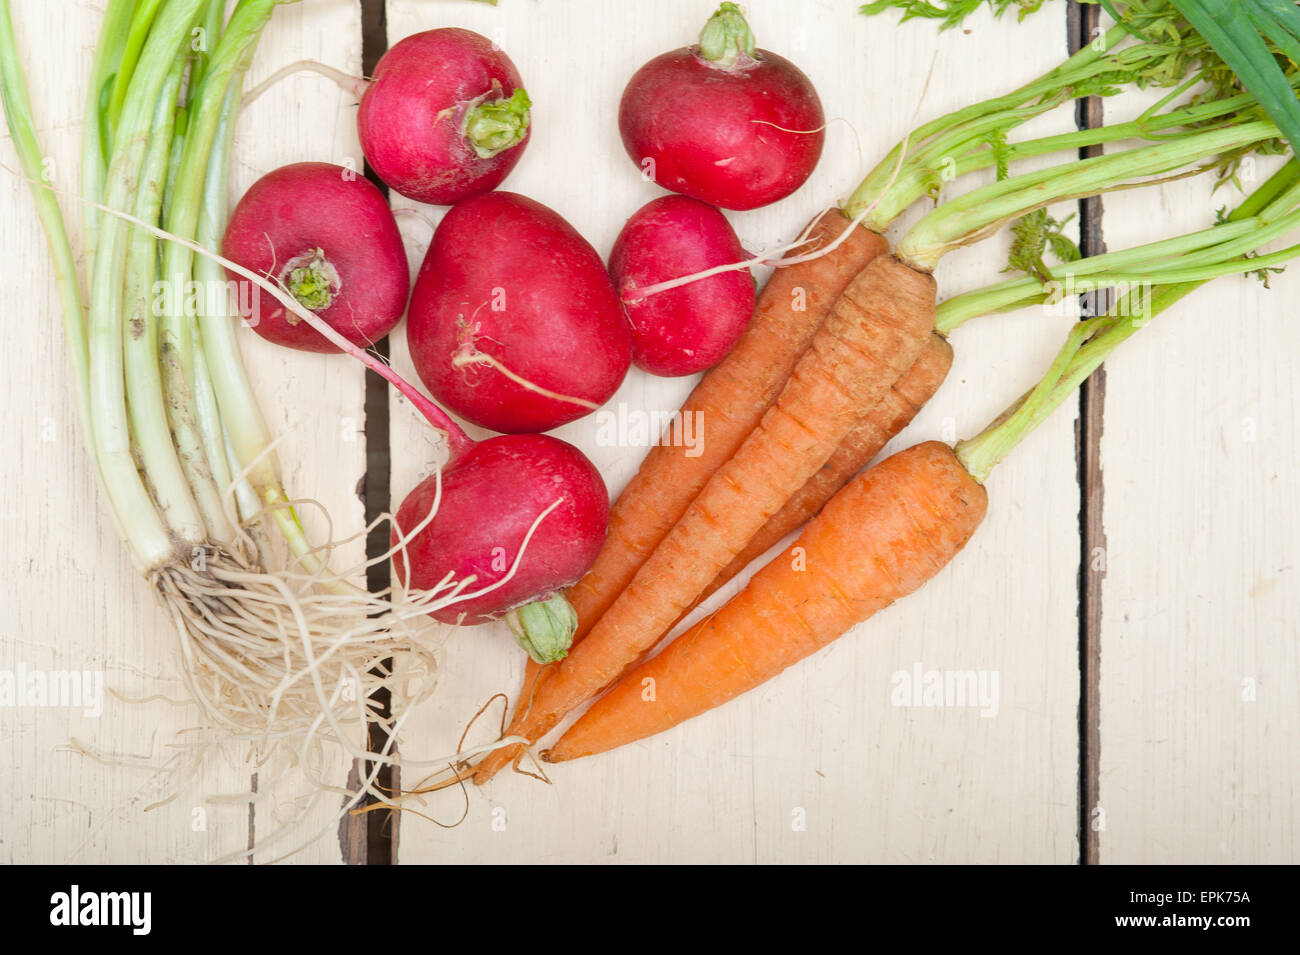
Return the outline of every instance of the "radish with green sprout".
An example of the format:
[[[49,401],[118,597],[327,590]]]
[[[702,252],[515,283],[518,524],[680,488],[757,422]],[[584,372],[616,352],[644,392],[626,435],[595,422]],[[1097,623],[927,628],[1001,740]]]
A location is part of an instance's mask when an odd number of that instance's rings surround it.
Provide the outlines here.
[[[232,213],[222,244],[224,256],[273,280],[355,345],[368,346],[388,334],[402,318],[409,292],[409,270],[400,234],[386,199],[375,186],[346,167],[320,162],[304,162],[284,166],[265,175],[249,188]],[[336,352],[336,348],[266,292],[258,291],[255,305],[245,317],[256,332],[269,341],[310,352]]]
[[[1185,89],[1168,75],[1168,59],[1182,54],[1163,40],[1127,44],[1127,26],[1119,25],[1107,37],[1106,53],[1092,45],[1022,89],[928,123],[914,131],[871,172],[843,208],[826,214],[841,220],[834,240],[778,263],[781,282],[841,289],[818,313],[791,307],[789,298],[764,314],[763,304],[732,356],[706,375],[681,412],[705,411],[704,454],[690,456],[667,443],[654,448],[612,508],[609,540],[588,574],[566,594],[579,616],[574,653],[564,665],[573,678],[547,677],[530,668],[508,734],[536,740],[622,668],[650,649],[796,494],[826,466],[860,423],[875,416],[907,370],[931,344],[934,333],[952,329],[960,319],[950,313],[936,326],[933,267],[948,252],[991,235],[1008,222],[1016,221],[1015,258],[1036,277],[1043,269],[1044,244],[1065,249],[1044,205],[1222,166],[1251,151],[1271,148],[1279,129],[1258,119],[1258,102],[1229,88],[1180,108],[1165,109]],[[1134,122],[1009,144],[1007,132],[1084,90],[1118,91],[1121,79],[1140,87],[1154,78],[1176,89]],[[832,265],[836,250],[882,230],[906,208],[945,186],[933,170],[948,155],[959,173],[998,166],[998,181],[943,203],[918,222],[887,257],[883,238],[864,267],[849,256]],[[1007,178],[1012,161],[1136,137],[1150,137],[1156,143]],[[518,747],[492,753],[476,771],[475,782],[484,782],[523,751]],[[820,263],[829,270],[802,282],[792,272]],[[825,435],[813,440],[813,424]]]
[[[287,288],[277,287],[236,261],[222,259],[234,278],[257,282],[274,305],[294,315],[332,349],[350,355],[394,386],[448,442],[449,459],[405,497],[393,520],[391,535],[395,576],[405,590],[441,595],[428,604],[430,616],[447,623],[470,625],[506,618],[519,643],[537,663],[554,662],[566,654],[576,628],[576,616],[560,592],[584,574],[603,544],[608,529],[609,495],[598,471],[579,449],[550,435],[510,433],[476,443],[444,411],[386,364],[301,302]]]
[[[407,198],[433,204],[449,204],[499,186],[521,158],[529,137],[531,103],[514,63],[486,37],[465,29],[445,28],[418,33],[395,44],[380,60],[362,96],[358,118],[360,141],[367,161],[384,182]]]
[[[677,287],[658,289],[656,285],[745,259],[745,252],[726,217],[715,206],[677,194],[653,200],[634,213],[616,239],[608,265],[633,332],[633,363],[652,374],[672,377],[698,373],[712,367],[731,351],[754,312],[756,294],[753,277],[745,270],[724,271]]]
[[[446,432],[453,437],[453,454],[439,474],[428,477],[406,496],[396,514],[392,534],[395,577],[402,585],[415,590],[431,590],[450,574],[458,581],[469,581],[459,602],[432,612],[442,622],[471,625],[489,622],[520,606],[547,600],[584,574],[603,543],[608,523],[608,494],[596,467],[575,447],[550,435],[503,435],[472,443],[459,430]],[[552,645],[535,658],[558,659],[568,647],[569,630],[562,646]],[[477,592],[499,585],[478,597]]]
[[[490,192],[464,200],[452,208],[439,224],[418,274],[409,309],[407,336],[413,363],[431,394],[454,412],[479,426],[506,433],[543,432],[585,416],[609,399],[622,382],[631,363],[632,335],[607,271],[597,252],[559,214],[530,198],[507,192]]]
[[[404,694],[404,688],[372,666],[373,659],[396,658],[410,688],[437,666],[414,632],[439,593],[414,606],[395,598],[379,598],[327,566],[326,550],[310,539],[282,482],[276,450],[240,356],[239,329],[221,296],[189,296],[188,288],[225,289],[227,277],[211,250],[219,246],[229,208],[226,191],[243,75],[277,0],[242,0],[228,12],[225,0],[108,0],[89,77],[79,190],[65,194],[84,203],[85,257],[75,256],[35,130],[51,126],[32,115],[8,0],[0,0],[0,93],[10,134],[54,257],[73,390],[93,467],[127,552],[174,628],[176,667],[196,708],[194,726],[172,751],[198,768],[214,738],[238,741],[259,765],[282,758],[301,766],[302,755],[329,741],[354,759],[374,761],[344,801],[348,809],[368,794],[383,798],[375,776],[393,757],[365,744],[374,714],[338,697],[337,687],[355,685],[359,699],[383,689]],[[238,857],[260,851],[283,830],[237,851]],[[190,45],[199,31],[213,41],[199,51]]]
[[[538,663],[563,658],[576,628],[576,617],[559,591],[576,581],[589,567],[603,543],[608,527],[609,497],[599,472],[577,448],[550,435],[507,434],[475,442],[438,406],[376,356],[348,341],[342,334],[279,289],[270,294],[335,347],[347,353],[396,387],[446,440],[449,459],[405,497],[395,516],[391,533],[395,577],[405,590],[445,594],[448,599],[433,602],[428,613],[441,622],[474,625],[507,616],[518,641]],[[249,279],[250,271],[236,267],[237,273]],[[573,627],[561,623],[572,617]]]
[[[559,592],[577,580],[590,566],[608,531],[609,497],[600,474],[580,450],[558,438],[537,434],[507,434],[476,442],[439,407],[387,365],[299,299],[292,290],[261,281],[266,299],[310,328],[329,349],[343,351],[388,381],[446,438],[449,459],[405,497],[395,516],[391,533],[395,577],[405,590],[443,594],[447,598],[430,603],[429,615],[445,623],[471,625],[506,618],[521,645],[540,664],[564,657],[576,628],[576,616]],[[254,271],[232,260],[225,264],[236,279],[257,280]]]
[[[576,616],[560,591],[582,576],[601,547],[608,528],[609,496],[599,472],[577,448],[550,435],[513,433],[475,442],[439,407],[379,358],[353,342],[284,289],[245,266],[151,226],[149,231],[224,265],[232,277],[257,284],[269,298],[317,333],[332,349],[345,352],[394,386],[446,440],[450,454],[444,465],[414,489],[399,507],[391,534],[395,570],[402,588],[438,597],[425,602],[429,615],[443,622],[469,625],[506,618],[519,642],[539,664],[563,658],[576,628]]]
[[[820,100],[809,78],[792,63],[777,54],[756,48],[753,35],[737,4],[725,2],[704,27],[698,45],[662,54],[642,66],[628,83],[620,103],[619,124],[626,152],[656,183],[670,190],[726,208],[741,210],[757,208],[784,198],[805,183],[817,164],[823,148],[825,120]]]

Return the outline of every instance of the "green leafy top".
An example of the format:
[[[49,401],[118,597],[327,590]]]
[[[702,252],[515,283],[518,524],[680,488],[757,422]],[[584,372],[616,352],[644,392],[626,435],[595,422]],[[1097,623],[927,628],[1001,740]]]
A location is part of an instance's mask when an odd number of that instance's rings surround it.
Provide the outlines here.
[[[1291,0],[1171,0],[1172,4],[1192,25],[1233,73],[1240,86],[1253,94],[1296,151],[1300,154],[1300,105],[1286,73],[1300,62],[1300,8]]]
[[[1191,101],[1199,102],[1245,90],[1253,94],[1296,151],[1300,151],[1300,104],[1286,75],[1300,65],[1300,6],[1291,0],[1080,0],[1102,6],[1116,22],[1141,41],[1166,46],[1166,57],[1146,63],[1142,75],[1135,78],[1115,77],[1118,85],[1131,81],[1140,87],[1175,85],[1192,73],[1206,85]],[[998,17],[1013,7],[1021,20],[1042,8],[1048,0],[878,0],[860,6],[860,12],[869,16],[892,10],[902,11],[902,19],[938,19],[943,30],[959,26],[973,13],[988,6]],[[1097,95],[1091,89],[1078,95]]]
[[[940,28],[944,30],[958,26],[973,12],[986,5],[993,9],[996,16],[1000,16],[1010,8],[1017,8],[1020,21],[1039,10],[1048,0],[940,0],[940,4],[922,0],[876,0],[862,6],[859,11],[868,16],[896,8],[903,12],[902,20],[917,19],[936,19],[942,21]]]
[[[1053,257],[1062,263],[1076,262],[1082,257],[1078,247],[1064,232],[1064,228],[1076,217],[1072,214],[1061,221],[1049,215],[1046,209],[1038,209],[1017,220],[1011,227],[1013,240],[1008,259],[1008,267],[1003,271],[1020,271],[1033,276],[1045,283],[1052,280],[1045,262],[1045,255],[1049,250]]]
[[[1221,182],[1233,180],[1244,157],[1286,151],[1286,127],[1279,122],[1275,101],[1259,95],[1259,84],[1245,84],[1221,52],[1212,30],[1199,28],[1184,11],[1202,0],[1080,0],[1104,6],[1118,23],[1071,56],[1068,60],[1012,93],[960,110],[917,128],[868,174],[843,208],[847,216],[863,215],[870,228],[881,229],[918,198],[927,194],[937,201],[952,177],[995,165],[999,181],[1006,178],[1009,161],[1069,148],[1081,148],[1134,138],[1153,143],[1174,140],[1194,141],[1199,134],[1255,126],[1264,136],[1224,144],[1217,155],[1206,154],[1176,175],[1214,168]],[[1008,133],[1032,117],[1071,100],[1148,88],[1169,91],[1136,120],[1037,140],[1012,142]],[[859,8],[866,15],[899,10],[905,19],[924,18],[939,22],[942,29],[961,25],[970,14],[986,9],[998,16],[1015,7],[1022,19],[1044,6],[1048,0],[878,0]],[[1049,251],[1070,254],[1058,223],[1041,213],[1013,220],[1018,228],[1011,267],[1035,275],[1043,273],[1043,255]],[[1263,66],[1275,67],[1287,101],[1300,112],[1295,90],[1300,87],[1300,24],[1292,34],[1276,29],[1277,40],[1264,45]],[[1294,0],[1242,0],[1238,3],[1203,0],[1214,7],[1247,8],[1285,22],[1291,13],[1300,22],[1300,10]],[[1069,196],[1070,168],[1063,166],[1055,194]],[[1127,174],[1117,166],[1117,182],[1127,181]]]

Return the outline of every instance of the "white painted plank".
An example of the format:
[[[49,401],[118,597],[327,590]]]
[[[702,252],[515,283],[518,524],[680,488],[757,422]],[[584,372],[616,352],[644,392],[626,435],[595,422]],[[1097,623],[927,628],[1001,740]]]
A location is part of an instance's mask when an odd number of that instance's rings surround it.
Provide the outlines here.
[[[1295,468],[1300,429],[1295,393],[1299,336],[1290,305],[1300,286],[1293,270],[1270,278],[1271,291],[1252,278],[1222,278],[1198,291],[1146,328],[1108,362],[1103,455],[1107,567],[1102,592],[1100,841],[1101,861],[1113,863],[1294,863],[1300,856],[1300,764],[1297,633],[1300,605],[1295,540],[1300,533],[1300,483]],[[1230,186],[1212,194],[1207,179],[1146,191],[1106,205],[1106,242],[1116,249],[1148,235],[1153,221],[1170,234],[1205,227],[1218,207],[1237,205],[1241,195]]]
[[[1075,578],[1078,546],[1072,424],[1068,411],[1043,428],[994,475],[990,518],[968,550],[925,590],[754,693],[662,736],[605,756],[554,767],[552,787],[507,774],[470,796],[467,821],[445,831],[408,816],[401,829],[400,858],[405,862],[464,861],[997,861],[1068,862],[1075,859],[1077,655]],[[496,10],[469,3],[432,7],[417,0],[389,0],[390,43],[422,29],[455,24],[494,36],[515,61],[536,105],[530,150],[502,188],[529,194],[566,216],[605,255],[625,217],[660,191],[642,180],[622,149],[616,125],[617,99],[634,68],[655,54],[690,42],[712,6],[683,0],[637,8],[635,30],[627,29],[627,8],[589,0],[554,6],[519,4]],[[731,216],[744,242],[754,250],[791,238],[814,213],[844,196],[885,149],[917,122],[1025,81],[1064,56],[1065,24],[1049,14],[1015,28],[1017,54],[989,62],[985,34],[1014,29],[980,17],[972,34],[860,18],[851,6],[824,1],[813,4],[748,3],[759,45],[789,56],[809,71],[832,118],[825,157],[810,184],[769,209]],[[958,361],[943,392],[899,442],[970,435],[1035,379],[1057,345],[1061,324],[1028,313],[993,319],[954,336]],[[450,750],[468,719],[493,692],[515,693],[524,661],[503,628],[458,631],[449,641],[439,693],[402,736],[403,751],[418,759]],[[891,675],[920,661],[924,669],[997,670],[1001,696],[998,716],[982,719],[975,711],[891,707]],[[430,433],[398,402],[394,417],[394,502],[412,488],[431,461]],[[590,455],[616,494],[636,468],[644,449],[598,446],[594,417],[558,430]],[[610,406],[674,410],[693,382],[656,379],[634,370]],[[957,255],[939,273],[944,288],[962,289],[994,281],[999,251]],[[449,793],[428,802],[437,819],[453,822],[462,812],[461,795]],[[396,365],[410,374],[398,334]],[[1069,127],[1064,111],[1051,132]]]
[[[4,542],[0,668],[83,669],[103,671],[108,687],[129,697],[184,696],[176,677],[173,631],[117,541],[78,432],[48,254],[25,186],[6,175],[1,181],[0,246],[7,250],[0,281],[6,302],[23,302],[26,321],[5,323],[3,387],[21,426],[6,430],[3,466],[7,486],[37,491],[30,503],[11,494],[0,521]],[[142,812],[165,788],[151,770],[104,767],[66,749],[72,735],[109,751],[164,760],[176,733],[196,724],[193,709],[107,700],[101,718],[82,718],[61,709],[0,709],[0,747],[16,783],[0,793],[0,859],[12,862],[199,862],[245,846],[251,829],[248,803],[209,804],[204,797],[248,792],[250,775],[240,750],[213,757],[197,781],[164,808]],[[363,522],[354,487],[364,468],[361,372],[346,361],[274,351],[247,333],[249,363],[273,431],[289,433],[281,449],[289,492],[317,498],[329,507],[339,528],[353,533]],[[76,188],[85,82],[103,5],[18,0],[13,9],[42,138],[60,184]],[[356,156],[351,104],[339,90],[307,79],[302,87],[272,91],[241,124],[236,157],[236,191],[284,161]],[[315,0],[279,9],[265,36],[252,79],[292,59],[314,55],[355,71],[360,65],[359,11],[351,0]],[[290,809],[293,792],[274,790],[260,810],[257,832],[263,836]],[[324,838],[298,860],[339,862],[338,840],[331,823]],[[317,829],[332,817],[339,800],[333,795],[322,801]],[[339,556],[350,563],[361,559],[364,548],[353,544]],[[81,210],[64,202],[75,233]],[[347,767],[339,762],[332,776],[341,784]],[[3,161],[15,164],[6,134]],[[324,531],[318,516],[308,514],[310,528]]]

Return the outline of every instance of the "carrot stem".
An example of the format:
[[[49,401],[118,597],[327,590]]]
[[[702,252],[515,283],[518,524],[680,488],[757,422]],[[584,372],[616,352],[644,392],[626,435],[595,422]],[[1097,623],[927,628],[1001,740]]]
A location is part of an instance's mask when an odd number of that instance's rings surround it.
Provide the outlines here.
[[[893,189],[894,170],[935,137],[985,116],[1026,106],[1057,94],[1105,71],[1112,71],[1118,66],[1117,55],[1103,58],[1103,50],[1108,50],[1127,36],[1127,31],[1120,27],[1114,27],[1105,35],[1104,44],[1085,46],[1064,62],[1033,81],[1005,95],[966,107],[926,123],[909,133],[864,179],[845,204],[845,214],[854,219],[864,210],[873,206],[882,208],[893,201],[885,202],[886,193]],[[867,222],[869,227],[879,229],[875,222]],[[1136,54],[1127,53],[1132,59]]]
[[[899,242],[897,253],[904,262],[921,271],[931,271],[946,252],[983,238],[1005,223],[1054,202],[1095,195],[1140,183],[1144,177],[1163,175],[1240,148],[1259,144],[1278,137],[1278,128],[1269,122],[1258,121],[1194,134],[1184,139],[1150,145],[1024,174],[977,189],[944,203],[926,216]]]
[[[953,450],[974,479],[983,485],[995,465],[1060,406],[1091,373],[1121,344],[1141,328],[1217,274],[1258,270],[1300,255],[1300,244],[1278,252],[1246,259],[1238,258],[1211,268],[1166,270],[1162,275],[1162,285],[1130,290],[1119,296],[1106,315],[1080,322],[1071,329],[1066,341],[1041,381],[977,436],[959,443]],[[1241,204],[1228,218],[1230,222],[1277,218],[1277,222],[1297,223],[1295,206],[1300,200],[1300,164],[1293,158]],[[1278,230],[1262,230],[1255,233],[1256,246],[1268,241],[1264,236]],[[1186,279],[1186,272],[1198,275],[1195,279]]]
[[[1291,186],[1261,214],[1243,218],[1233,218],[1206,229],[1178,237],[1059,265],[1047,270],[1048,283],[1027,275],[947,299],[936,311],[936,329],[945,335],[976,316],[1014,310],[1031,304],[1052,303],[1073,292],[1082,294],[1122,285],[1155,285],[1205,281],[1225,275],[1255,272],[1289,260],[1295,253],[1291,248],[1259,257],[1246,257],[1255,250],[1293,231],[1300,223],[1300,166],[1286,165],[1270,184],[1277,187]]]
[[[870,172],[847,201],[843,210],[852,219],[865,212],[864,225],[881,232],[904,210],[926,195],[937,196],[946,182],[968,172],[997,164],[1001,174],[1009,161],[1059,150],[1097,145],[1132,137],[1182,139],[1217,117],[1223,126],[1270,118],[1256,96],[1222,80],[1227,68],[1220,57],[1169,3],[1153,3],[1127,6],[1119,24],[1051,71],[1011,93],[954,112],[915,129]],[[1127,88],[1171,87],[1170,91],[1131,122],[1038,139],[1016,146],[1005,145],[1007,133],[1030,119],[1065,102],[1090,95],[1112,96]],[[1210,86],[1186,106],[1161,115],[1170,105],[1200,83]],[[1284,80],[1294,89],[1300,79],[1292,71]],[[869,14],[891,6],[886,3],[863,9]],[[965,14],[950,13],[957,21]]]

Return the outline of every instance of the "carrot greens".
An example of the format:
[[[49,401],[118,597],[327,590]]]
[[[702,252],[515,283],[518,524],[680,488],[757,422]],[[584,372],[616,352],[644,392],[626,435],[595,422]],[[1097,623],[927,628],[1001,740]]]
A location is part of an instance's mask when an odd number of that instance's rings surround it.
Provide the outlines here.
[[[1280,265],[1300,255],[1300,243],[1271,253],[1256,253],[1267,244],[1300,229],[1300,164],[1293,159],[1283,166],[1221,223],[1193,236],[1105,256],[1099,266],[1091,259],[1054,270],[1054,275],[1090,275],[1098,288],[1122,288],[1105,312],[1077,323],[1039,384],[982,433],[955,446],[956,454],[976,481],[983,483],[994,466],[1058,407],[1118,347],[1152,319],[1209,280],[1222,275],[1247,273]],[[1210,246],[1202,241],[1216,235],[1225,240]],[[1040,292],[1022,301],[1043,300]],[[1144,256],[1155,261],[1143,265]]]

